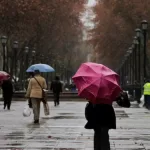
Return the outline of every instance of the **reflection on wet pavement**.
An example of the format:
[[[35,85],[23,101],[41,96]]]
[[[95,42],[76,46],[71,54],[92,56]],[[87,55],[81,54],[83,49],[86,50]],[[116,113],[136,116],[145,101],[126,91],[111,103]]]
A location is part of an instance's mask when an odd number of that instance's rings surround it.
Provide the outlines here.
[[[41,115],[40,124],[38,125],[33,124],[32,116],[25,118],[22,117],[22,110],[24,106],[24,102],[19,102],[17,103],[13,103],[13,111],[2,111],[0,114],[0,150],[93,150],[93,130],[85,130],[84,126],[86,122],[84,115],[85,102],[62,102],[59,107],[54,107],[52,102],[50,109],[51,116],[44,116],[44,112],[41,108]],[[129,109],[121,108],[115,105],[115,110],[117,118],[117,130],[110,130],[110,138],[111,150],[150,150],[150,118],[150,112],[142,108],[138,108],[137,104],[133,104],[133,107]]]

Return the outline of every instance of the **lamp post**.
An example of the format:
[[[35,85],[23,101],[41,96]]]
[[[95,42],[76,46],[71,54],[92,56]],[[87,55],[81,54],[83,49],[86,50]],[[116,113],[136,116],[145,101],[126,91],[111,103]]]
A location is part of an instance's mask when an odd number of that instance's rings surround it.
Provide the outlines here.
[[[6,49],[7,37],[6,36],[2,36],[1,39],[1,41],[3,49],[3,71],[6,71]]]
[[[29,51],[29,47],[26,46],[24,49],[24,59],[23,72],[24,72],[26,72],[26,70],[28,67],[28,57]],[[23,84],[23,88],[25,88],[26,83],[25,78],[26,80],[26,75],[23,73],[23,80],[24,80]]]
[[[138,39],[135,35],[134,40],[133,42],[135,46],[134,49],[134,59],[135,63],[134,61],[135,65],[135,81],[133,82],[137,82],[138,77],[138,73],[137,62],[137,49],[139,42],[138,44]]]
[[[121,67],[122,72],[121,70],[122,77],[121,75],[122,88],[124,85],[124,62],[123,60]]]
[[[40,57],[40,62],[43,63],[44,63],[44,55],[42,53]]]
[[[142,29],[143,33],[142,31],[144,38],[144,43],[143,41],[144,45],[144,50],[143,63],[143,67],[144,71],[143,69],[144,77],[144,81],[147,77],[147,73],[146,68],[147,65],[145,64],[147,63],[146,58],[146,54],[147,56],[146,51],[146,45],[147,41],[146,43],[147,39],[147,34],[148,22],[145,20],[144,19],[141,23],[142,27]]]
[[[133,66],[132,69],[132,82],[134,85],[135,77],[135,45],[133,41],[132,46],[132,54],[131,55],[132,59],[131,57]]]
[[[16,82],[17,68],[17,55],[18,45],[18,41],[14,41],[13,43],[14,55],[14,68],[15,82]]]
[[[133,50],[132,47],[130,47],[127,52],[128,54],[129,52],[129,72],[130,84],[132,84],[132,65],[131,67],[132,61],[132,54]]]
[[[130,74],[129,70],[130,72],[129,68],[130,70],[129,65],[130,67],[129,62],[129,53],[126,53],[125,58],[125,69],[126,67],[125,71],[126,69],[125,80],[127,82],[125,82],[127,86],[128,82],[129,72]]]
[[[28,59],[29,47],[26,46],[25,49],[25,62],[24,63],[26,64],[25,67],[27,70],[28,64]]]
[[[141,86],[141,29],[138,28],[135,30],[138,41],[138,81]]]
[[[36,63],[35,62],[35,57],[36,51],[34,49],[32,52],[32,64]]]

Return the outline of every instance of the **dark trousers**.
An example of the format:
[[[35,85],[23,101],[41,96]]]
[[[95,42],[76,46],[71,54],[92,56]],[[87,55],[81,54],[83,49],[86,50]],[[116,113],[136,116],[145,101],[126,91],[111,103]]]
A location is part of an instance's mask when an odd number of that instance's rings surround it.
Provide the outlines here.
[[[4,101],[4,110],[6,107],[6,105],[8,110],[9,110],[11,105],[12,97],[9,97],[4,95],[3,97]]]
[[[150,109],[150,95],[144,95],[144,102],[145,102],[144,106],[149,109]]]
[[[57,105],[59,105],[59,97],[60,93],[53,93],[54,95],[54,103],[55,107]]]
[[[110,130],[107,128],[96,128],[98,129],[94,129],[94,150],[110,150],[109,135],[108,131]]]

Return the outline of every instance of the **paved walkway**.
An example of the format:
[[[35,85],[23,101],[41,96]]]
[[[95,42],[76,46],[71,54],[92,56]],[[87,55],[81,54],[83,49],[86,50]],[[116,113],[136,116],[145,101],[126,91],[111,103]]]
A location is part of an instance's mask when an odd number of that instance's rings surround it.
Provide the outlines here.
[[[21,115],[26,102],[13,102],[11,111],[3,110],[2,102],[0,102],[0,150],[93,150],[93,130],[84,130],[84,125],[86,121],[84,117],[84,112],[85,102],[62,102],[59,107],[54,107],[52,102],[50,105],[51,113],[50,117],[45,117],[43,113],[43,109],[41,109],[41,114],[40,125],[34,125],[32,122],[32,116],[25,118]],[[115,106],[115,108],[117,119],[117,130],[111,130],[110,134],[111,150],[150,150],[150,112],[143,108],[139,108],[133,103],[132,108],[126,109]]]

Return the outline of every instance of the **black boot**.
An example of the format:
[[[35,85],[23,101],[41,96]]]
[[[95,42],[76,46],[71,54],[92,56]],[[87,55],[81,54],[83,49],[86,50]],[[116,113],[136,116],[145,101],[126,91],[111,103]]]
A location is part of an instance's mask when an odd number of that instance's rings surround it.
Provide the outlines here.
[[[35,125],[36,124],[39,124],[39,120],[34,120]]]

